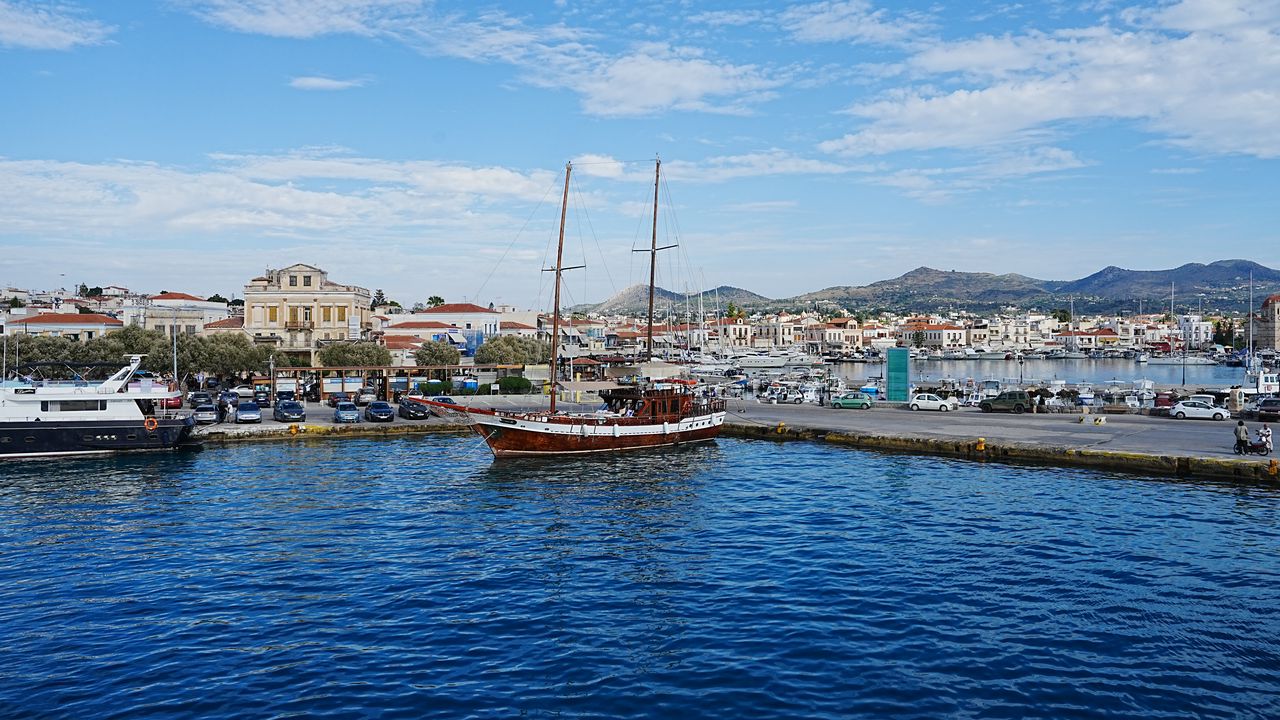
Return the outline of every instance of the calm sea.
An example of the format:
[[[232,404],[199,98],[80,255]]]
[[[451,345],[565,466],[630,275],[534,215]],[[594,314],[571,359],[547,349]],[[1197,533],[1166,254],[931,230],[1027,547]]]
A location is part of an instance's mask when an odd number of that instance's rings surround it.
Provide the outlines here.
[[[437,717],[712,718],[997,717],[1274,718],[1280,714],[1280,492],[1273,489],[874,454],[812,444],[727,441],[686,450],[569,461],[493,461],[473,437],[432,436],[319,444],[257,444],[180,454],[72,462],[5,462],[0,472],[0,717],[134,718]]]

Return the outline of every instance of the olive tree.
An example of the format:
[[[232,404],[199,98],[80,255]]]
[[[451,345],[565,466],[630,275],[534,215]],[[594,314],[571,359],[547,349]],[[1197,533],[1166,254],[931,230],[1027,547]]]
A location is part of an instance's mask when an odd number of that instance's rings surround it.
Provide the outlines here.
[[[549,362],[551,353],[550,344],[531,338],[527,338],[511,335],[501,335],[489,339],[476,350],[475,361],[479,364],[540,364]]]
[[[440,341],[430,341],[422,344],[414,353],[415,363],[419,366],[455,365],[460,362],[461,354],[459,350],[448,342]]]
[[[321,365],[328,367],[353,367],[390,366],[392,361],[390,351],[385,347],[372,342],[341,342],[327,345],[317,353],[317,358]]]

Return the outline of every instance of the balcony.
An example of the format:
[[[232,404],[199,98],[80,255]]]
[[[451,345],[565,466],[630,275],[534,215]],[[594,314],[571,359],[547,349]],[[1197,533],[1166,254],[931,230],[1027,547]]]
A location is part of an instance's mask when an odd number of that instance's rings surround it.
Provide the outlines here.
[[[285,329],[292,331],[310,331],[314,329],[314,323],[311,321],[285,321]]]

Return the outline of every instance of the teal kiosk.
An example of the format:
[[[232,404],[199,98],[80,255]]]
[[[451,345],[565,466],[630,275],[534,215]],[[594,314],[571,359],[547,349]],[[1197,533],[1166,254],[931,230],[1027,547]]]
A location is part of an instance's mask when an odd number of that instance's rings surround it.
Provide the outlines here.
[[[910,364],[909,348],[891,348],[887,350],[886,375],[886,400],[890,402],[907,403],[910,399]]]

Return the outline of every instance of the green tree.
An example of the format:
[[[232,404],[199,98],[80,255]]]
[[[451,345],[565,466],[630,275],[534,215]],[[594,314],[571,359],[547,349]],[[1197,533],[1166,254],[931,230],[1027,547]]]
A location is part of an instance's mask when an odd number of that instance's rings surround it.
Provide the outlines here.
[[[551,348],[549,343],[513,335],[501,335],[487,339],[475,352],[475,363],[484,365],[497,364],[540,364],[550,362]]]
[[[96,286],[89,289],[87,293],[86,297],[101,297],[103,293],[103,288]]]
[[[25,303],[20,299],[16,297],[9,298],[8,304],[11,309],[15,309],[25,307]]]
[[[204,343],[203,369],[220,376],[232,376],[247,372],[258,372],[266,369],[268,359],[272,351],[270,347],[256,346],[247,335],[240,333],[219,333],[203,339]]]
[[[731,301],[727,303],[725,313],[727,318],[736,318],[739,310],[735,303]]]
[[[917,348],[923,348],[925,341],[925,332],[918,330],[912,333],[911,338],[912,345]]]
[[[1059,308],[1051,311],[1050,316],[1059,322],[1064,323],[1071,322],[1073,319],[1069,310],[1064,308]]]
[[[445,304],[445,300],[440,296],[434,295],[427,298],[427,306],[432,308],[441,306]]]
[[[77,289],[77,295],[80,297],[87,297],[88,295],[89,289],[87,285],[81,282]]]
[[[376,309],[378,306],[387,304],[387,299],[382,289],[376,289],[371,302],[371,309]]]
[[[93,309],[85,306],[81,306],[77,308],[78,314],[94,314],[97,312]]]
[[[341,342],[327,345],[318,352],[317,359],[320,364],[327,367],[352,367],[389,366],[392,361],[390,351],[385,347],[373,342]]]
[[[459,350],[449,343],[444,341],[430,341],[422,344],[414,353],[415,363],[419,366],[457,365],[460,361],[461,355]]]
[[[215,293],[215,294],[207,298],[207,302],[216,302],[225,304],[229,302],[227,299],[219,294]]]
[[[228,304],[232,307],[243,307],[245,303],[243,299],[232,299]]]

